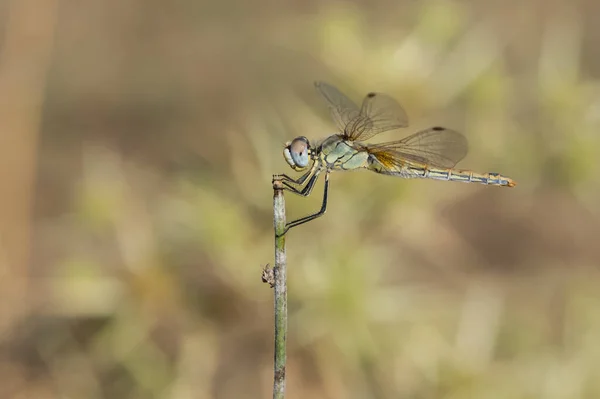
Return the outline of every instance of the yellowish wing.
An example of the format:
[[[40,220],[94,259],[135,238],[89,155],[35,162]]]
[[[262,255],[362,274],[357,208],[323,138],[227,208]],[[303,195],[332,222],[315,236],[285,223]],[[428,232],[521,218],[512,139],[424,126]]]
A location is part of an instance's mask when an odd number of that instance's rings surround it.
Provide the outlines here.
[[[407,170],[407,166],[420,167],[434,167],[447,169],[452,168],[467,155],[468,145],[466,138],[461,134],[452,130],[440,127],[432,127],[418,132],[401,140],[392,142],[364,146],[366,150],[380,165],[380,170],[373,169],[381,173],[394,174],[400,174],[404,177],[410,177],[411,172]]]

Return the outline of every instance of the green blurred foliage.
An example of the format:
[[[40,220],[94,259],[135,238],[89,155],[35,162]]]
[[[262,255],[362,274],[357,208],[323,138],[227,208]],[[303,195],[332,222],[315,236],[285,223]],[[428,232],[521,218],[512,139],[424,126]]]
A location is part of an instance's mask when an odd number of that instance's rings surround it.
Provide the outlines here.
[[[317,139],[333,133],[335,128],[311,81],[328,80],[359,102],[367,91],[384,91],[401,101],[411,119],[410,131],[437,124],[465,132],[471,146],[462,168],[503,173],[519,182],[514,190],[434,181],[404,181],[363,172],[333,174],[327,215],[291,231],[287,237],[289,312],[288,398],[596,398],[600,393],[600,285],[598,236],[600,92],[600,58],[596,52],[598,6],[592,2],[488,2],[437,0],[417,2],[223,2],[113,0],[91,4],[58,1],[51,64],[44,85],[44,106],[39,132],[32,254],[26,309],[0,332],[0,398],[238,398],[269,397],[272,381],[272,291],[260,281],[261,265],[273,262],[271,175],[292,172],[282,158],[283,143],[300,134]],[[289,220],[318,209],[323,189],[320,183],[309,199],[286,195]],[[0,24],[9,36],[11,4],[0,7]],[[375,139],[389,140],[407,132],[389,132]]]

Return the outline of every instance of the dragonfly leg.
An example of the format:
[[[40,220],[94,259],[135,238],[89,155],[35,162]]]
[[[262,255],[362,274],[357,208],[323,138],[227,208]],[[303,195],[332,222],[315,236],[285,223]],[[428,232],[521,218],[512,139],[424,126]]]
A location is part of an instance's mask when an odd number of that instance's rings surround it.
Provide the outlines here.
[[[311,169],[300,177],[301,178],[295,179],[294,179],[285,174],[276,175],[278,176],[276,177],[282,180],[282,182],[287,182],[292,184],[296,184],[300,185],[304,183],[309,176],[315,171]]]
[[[306,184],[302,187],[296,187],[286,181],[282,181],[285,189],[294,193],[305,197],[310,195],[321,172],[321,169],[318,169],[311,177]]]
[[[283,233],[284,234],[291,228],[305,223],[315,219],[325,214],[327,207],[328,194],[329,182],[329,171],[327,171],[325,175],[325,179],[324,192],[323,200],[321,208],[318,212],[287,223],[285,229]]]
[[[309,171],[308,171],[297,179],[290,177],[286,174],[282,174],[276,175],[276,178],[278,178],[282,180],[282,182],[287,182],[292,184],[301,185],[317,170],[319,165],[315,162]]]

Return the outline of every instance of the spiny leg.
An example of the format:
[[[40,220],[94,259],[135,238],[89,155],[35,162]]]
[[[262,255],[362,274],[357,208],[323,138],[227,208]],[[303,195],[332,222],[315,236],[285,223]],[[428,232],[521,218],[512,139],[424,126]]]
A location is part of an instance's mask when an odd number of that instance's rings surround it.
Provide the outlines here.
[[[283,233],[284,234],[291,228],[305,223],[315,219],[325,214],[327,207],[328,194],[329,182],[329,176],[330,172],[328,170],[325,175],[325,179],[324,192],[323,200],[321,208],[318,212],[287,223],[285,229]]]
[[[281,182],[286,182],[298,185],[302,185],[306,180],[307,178],[313,174],[317,170],[319,166],[319,162],[314,162],[314,163],[310,170],[308,171],[297,179],[292,178],[290,177],[286,174],[280,174],[273,177],[275,177],[281,180],[283,181]]]
[[[305,173],[297,179],[295,179],[291,177],[286,174],[281,174],[275,176],[279,179],[283,182],[288,182],[288,183],[300,185],[304,183],[308,177],[312,175],[315,169],[311,169]]]
[[[300,188],[301,187],[296,187],[286,181],[282,181],[283,186],[284,184],[284,189],[296,194],[306,197],[310,195],[321,172],[321,169],[318,169],[311,177],[304,187]]]

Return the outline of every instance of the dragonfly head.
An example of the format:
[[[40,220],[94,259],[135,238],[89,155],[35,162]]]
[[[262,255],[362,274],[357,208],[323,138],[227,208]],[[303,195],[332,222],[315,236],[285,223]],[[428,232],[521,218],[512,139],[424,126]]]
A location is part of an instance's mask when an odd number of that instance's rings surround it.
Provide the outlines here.
[[[283,153],[284,157],[287,162],[293,169],[297,171],[301,171],[307,168],[310,160],[311,150],[309,142],[307,138],[303,136],[299,136],[292,141],[287,143],[284,148]]]

